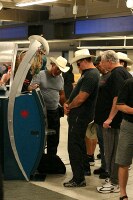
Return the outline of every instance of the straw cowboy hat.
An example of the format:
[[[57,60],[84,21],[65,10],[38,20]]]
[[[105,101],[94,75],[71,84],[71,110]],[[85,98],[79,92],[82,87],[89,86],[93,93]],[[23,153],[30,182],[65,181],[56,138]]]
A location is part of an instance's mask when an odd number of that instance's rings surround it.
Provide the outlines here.
[[[75,56],[71,61],[72,66],[75,67],[77,66],[77,62],[76,64],[77,61],[82,59],[92,57],[96,57],[94,55],[90,55],[90,53],[88,49],[80,49],[82,50],[78,50],[75,52]]]
[[[120,52],[115,53],[118,55],[119,60],[123,60],[123,61],[127,62],[127,65],[132,65],[133,63],[133,62],[127,55],[127,54]]]
[[[42,50],[44,51],[44,54],[48,55],[49,53],[49,45],[46,39],[39,35],[33,35],[28,38],[29,39],[31,43],[35,41],[36,40],[42,44],[43,48]]]
[[[66,66],[67,62],[67,60],[61,56],[60,56],[56,59],[52,57],[50,57],[50,60],[54,63],[55,63],[58,68],[63,72],[67,72],[70,68],[71,67]]]

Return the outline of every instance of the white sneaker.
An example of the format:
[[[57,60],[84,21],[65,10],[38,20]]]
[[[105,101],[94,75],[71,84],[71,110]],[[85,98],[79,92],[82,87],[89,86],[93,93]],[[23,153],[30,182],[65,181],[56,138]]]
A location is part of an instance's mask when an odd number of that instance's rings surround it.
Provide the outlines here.
[[[107,194],[108,193],[116,193],[120,192],[120,189],[118,185],[114,185],[109,182],[107,183],[106,183],[102,186],[101,187],[97,187],[97,191],[101,193]]]

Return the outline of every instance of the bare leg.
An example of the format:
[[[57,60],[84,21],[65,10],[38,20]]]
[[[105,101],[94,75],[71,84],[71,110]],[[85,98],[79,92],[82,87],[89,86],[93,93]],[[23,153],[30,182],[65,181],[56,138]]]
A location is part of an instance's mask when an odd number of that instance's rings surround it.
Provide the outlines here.
[[[127,195],[126,190],[127,183],[128,179],[128,170],[129,166],[119,166],[119,179],[120,193],[121,198],[122,196],[126,196]],[[128,200],[126,199],[128,198],[124,199],[124,200]]]
[[[87,154],[90,155],[94,155],[95,149],[96,149],[97,139],[90,139],[86,137],[86,144]]]

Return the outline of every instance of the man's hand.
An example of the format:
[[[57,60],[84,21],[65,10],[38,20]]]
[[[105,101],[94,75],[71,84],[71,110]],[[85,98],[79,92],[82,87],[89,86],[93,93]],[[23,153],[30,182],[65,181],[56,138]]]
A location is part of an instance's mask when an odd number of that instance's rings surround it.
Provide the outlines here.
[[[64,109],[64,114],[67,115],[68,115],[70,111],[69,106],[67,103],[64,103],[64,107],[63,105]]]
[[[39,86],[39,85],[35,83],[33,84],[33,83],[28,86],[28,90],[31,91],[38,88]]]
[[[103,127],[106,128],[111,128],[110,123],[111,125],[112,120],[111,119],[107,119],[103,124]]]

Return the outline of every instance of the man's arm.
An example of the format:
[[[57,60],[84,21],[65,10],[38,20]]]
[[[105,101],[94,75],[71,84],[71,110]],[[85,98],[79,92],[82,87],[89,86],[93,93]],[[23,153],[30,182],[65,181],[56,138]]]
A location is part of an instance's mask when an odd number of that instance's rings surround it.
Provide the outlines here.
[[[86,92],[80,92],[73,100],[70,104],[69,101],[69,100],[65,103],[64,104],[64,112],[67,116],[68,115],[71,109],[78,107],[81,105],[83,104],[81,103],[84,103],[89,96],[90,95]]]
[[[103,123],[103,127],[106,128],[111,128],[111,126],[110,125],[113,119],[116,115],[118,111],[116,104],[117,102],[118,97],[114,97],[112,106],[108,119]]]
[[[31,91],[38,88],[41,81],[40,76],[40,74],[37,74],[35,77],[34,75],[29,86],[28,87],[28,91]]]
[[[133,108],[125,104],[121,104],[123,105],[117,105],[117,109],[122,112],[125,113],[129,114],[133,114]]]
[[[78,107],[84,103],[89,96],[89,93],[85,92],[81,92],[83,91],[79,92],[79,93],[73,100],[69,105],[69,107],[68,105],[69,109],[72,109]]]
[[[60,98],[59,102],[62,106],[64,104],[66,100],[65,95],[65,94],[64,90],[60,90],[59,92]]]
[[[28,91],[31,91],[38,88],[40,86],[38,84],[34,83],[35,84],[30,84],[28,87]]]

